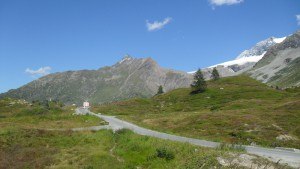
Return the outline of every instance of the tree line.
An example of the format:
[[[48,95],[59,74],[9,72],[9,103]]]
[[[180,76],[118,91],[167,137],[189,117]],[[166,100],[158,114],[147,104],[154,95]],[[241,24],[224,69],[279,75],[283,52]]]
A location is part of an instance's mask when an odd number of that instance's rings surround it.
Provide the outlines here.
[[[201,69],[199,69],[195,72],[194,76],[194,80],[191,85],[191,90],[192,88],[191,94],[195,94],[204,92],[207,88],[207,85],[202,72]],[[214,80],[218,80],[220,77],[218,70],[217,71],[216,66],[214,69],[213,67],[211,78]],[[162,85],[159,86],[156,96],[164,93]]]

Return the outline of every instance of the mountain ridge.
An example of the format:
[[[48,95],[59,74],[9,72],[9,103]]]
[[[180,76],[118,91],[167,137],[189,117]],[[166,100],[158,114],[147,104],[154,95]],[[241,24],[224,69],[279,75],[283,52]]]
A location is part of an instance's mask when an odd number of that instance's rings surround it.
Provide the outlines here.
[[[232,76],[240,74],[248,70],[249,69],[264,56],[268,49],[276,44],[281,43],[286,37],[279,38],[271,37],[257,43],[252,47],[249,49],[245,50],[238,55],[234,60],[231,60],[217,64],[202,69],[205,75],[206,79],[210,79],[211,77],[211,73],[213,68],[217,68],[217,69],[221,74],[222,77]],[[191,74],[192,74],[196,71],[190,71],[192,72],[187,72]]]
[[[192,80],[192,76],[182,71],[167,69],[161,67],[151,58],[134,58],[126,55],[122,60],[111,66],[107,66],[94,70],[84,70],[60,72],[47,75],[31,82],[17,89],[12,89],[5,93],[0,94],[0,98],[6,97],[19,98],[25,99],[30,101],[37,100],[43,100],[56,99],[64,102],[68,104],[72,104],[74,103],[79,104],[84,101],[89,101],[93,103],[103,103],[121,100],[136,97],[146,97],[153,96],[156,92],[159,86],[163,85],[165,92],[180,87],[188,87]]]

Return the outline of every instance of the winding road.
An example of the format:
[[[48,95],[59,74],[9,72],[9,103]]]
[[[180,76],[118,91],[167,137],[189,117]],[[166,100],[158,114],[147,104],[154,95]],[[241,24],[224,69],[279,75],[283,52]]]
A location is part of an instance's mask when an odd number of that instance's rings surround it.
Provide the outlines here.
[[[164,139],[182,142],[186,142],[194,145],[215,148],[221,144],[217,142],[208,141],[197,139],[173,135],[152,130],[144,128],[117,118],[113,116],[108,116],[100,114],[93,113],[86,109],[80,109],[80,108],[76,111],[84,111],[89,114],[96,116],[104,120],[110,124],[103,128],[107,129],[109,128],[115,131],[123,128],[131,130],[136,133],[142,135],[154,137]],[[288,165],[296,168],[300,168],[300,151],[291,149],[290,150],[286,149],[278,149],[266,148],[255,146],[247,146],[243,146],[248,153],[253,154],[260,156],[265,157],[275,162],[279,162],[283,164],[288,164]]]

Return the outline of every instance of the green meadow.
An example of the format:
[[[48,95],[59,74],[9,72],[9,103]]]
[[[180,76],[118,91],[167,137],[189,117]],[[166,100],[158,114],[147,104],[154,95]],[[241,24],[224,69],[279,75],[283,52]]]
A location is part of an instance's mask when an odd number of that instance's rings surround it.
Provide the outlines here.
[[[90,131],[85,131],[75,132],[67,129],[75,127],[84,127],[107,124],[99,118],[87,115],[79,116],[72,115],[75,107],[69,106],[65,106],[58,102],[39,102],[29,103],[20,100],[6,99],[2,99],[0,103],[0,168],[59,168],[64,169],[68,168],[101,169],[110,169],[157,168],[187,168],[191,169],[206,168],[245,168],[235,163],[230,163],[242,154],[246,154],[243,149],[236,149],[226,145],[221,146],[217,149],[213,149],[194,146],[187,143],[181,143],[144,136],[137,135],[128,130],[121,130],[114,132],[110,130]],[[271,166],[278,168],[288,168],[290,167],[280,165],[254,155],[254,160],[248,165]],[[221,165],[218,159],[221,158],[230,161],[225,165]]]
[[[187,88],[177,89],[167,93],[144,99],[140,98],[97,106],[93,108],[92,112],[114,115],[120,118],[127,120],[144,127],[156,130],[179,135],[221,142],[247,145],[254,144],[269,147],[289,147],[300,148],[300,89],[298,88],[283,90],[279,90],[274,87],[270,87],[246,76],[226,77],[215,81],[208,81],[208,88],[205,92],[198,94],[191,94],[191,89]]]

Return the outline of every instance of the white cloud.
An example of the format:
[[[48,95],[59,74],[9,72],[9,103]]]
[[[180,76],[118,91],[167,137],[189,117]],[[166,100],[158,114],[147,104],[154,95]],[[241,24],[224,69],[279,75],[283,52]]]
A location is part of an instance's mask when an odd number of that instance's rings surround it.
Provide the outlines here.
[[[52,68],[48,66],[44,67],[42,67],[36,70],[33,70],[29,68],[26,69],[25,72],[33,76],[38,75],[38,76],[42,76],[46,75],[51,73],[50,72]]]
[[[296,15],[297,23],[299,26],[300,24],[300,15]]]
[[[153,31],[161,29],[166,25],[171,22],[172,18],[170,17],[165,18],[163,21],[160,22],[158,21],[154,21],[153,23],[150,23],[147,19],[146,23],[146,26],[148,30],[149,31]]]
[[[240,3],[244,1],[245,0],[209,0],[210,3],[215,6],[230,5],[232,5]]]

